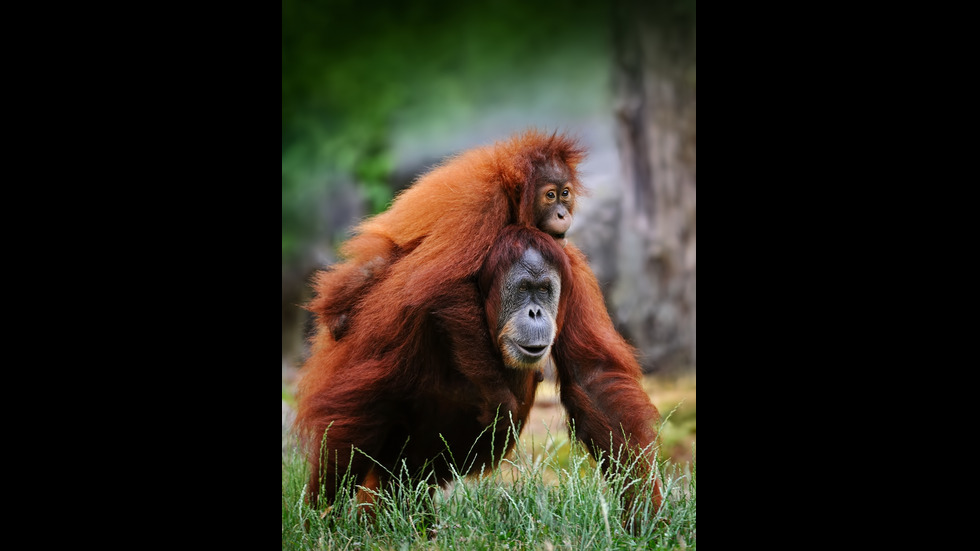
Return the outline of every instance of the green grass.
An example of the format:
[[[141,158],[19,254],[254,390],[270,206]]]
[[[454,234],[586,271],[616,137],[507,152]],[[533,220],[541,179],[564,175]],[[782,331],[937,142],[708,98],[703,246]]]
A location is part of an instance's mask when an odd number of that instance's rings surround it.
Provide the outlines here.
[[[290,443],[284,441],[282,463],[282,546],[283,550],[446,549],[472,550],[477,549],[696,549],[696,454],[694,461],[680,465],[667,461],[658,464],[666,498],[660,512],[648,504],[626,520],[629,529],[623,527],[623,510],[619,495],[627,488],[645,487],[629,475],[604,477],[581,445],[549,436],[547,444],[529,450],[519,439],[516,448],[502,463],[500,468],[480,476],[456,479],[448,488],[437,491],[430,501],[430,486],[404,473],[395,473],[400,484],[377,495],[374,520],[358,513],[358,505],[351,499],[338,500],[328,511],[310,509],[304,501],[308,468],[301,456]]]

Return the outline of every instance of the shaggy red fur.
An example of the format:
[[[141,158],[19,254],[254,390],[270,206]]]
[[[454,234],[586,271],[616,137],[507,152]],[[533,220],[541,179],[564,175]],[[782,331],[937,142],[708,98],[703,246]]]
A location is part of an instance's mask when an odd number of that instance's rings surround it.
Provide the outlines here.
[[[528,132],[503,142],[464,152],[431,171],[398,196],[387,211],[363,222],[342,249],[347,261],[317,275],[314,284],[316,295],[308,308],[317,315],[318,326],[300,384],[297,425],[305,438],[311,468],[310,495],[315,503],[321,486],[329,503],[335,499],[339,479],[348,471],[358,483],[372,490],[384,485],[403,459],[411,470],[430,469],[440,483],[450,478],[447,444],[461,473],[496,465],[507,450],[500,446],[509,424],[497,422],[496,449],[490,449],[490,435],[478,436],[496,420],[513,418],[519,427],[528,417],[538,379],[534,372],[504,367],[493,333],[500,296],[494,285],[528,247],[534,247],[561,272],[561,294],[553,354],[562,400],[578,436],[594,454],[643,453],[640,474],[650,473],[657,411],[639,384],[640,370],[632,347],[617,333],[607,313],[599,286],[583,254],[570,242],[563,250],[550,236],[533,228],[534,168],[553,161],[565,164],[578,193],[584,192],[574,170],[585,154],[569,137]]]

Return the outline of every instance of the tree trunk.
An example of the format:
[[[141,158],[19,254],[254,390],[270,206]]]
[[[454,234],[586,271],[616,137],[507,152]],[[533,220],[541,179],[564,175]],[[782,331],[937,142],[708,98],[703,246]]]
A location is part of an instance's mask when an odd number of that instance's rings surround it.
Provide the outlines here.
[[[643,368],[648,371],[673,371],[679,369],[695,369],[696,359],[696,19],[688,1],[650,2],[623,0],[617,4],[614,30],[616,63],[614,80],[617,99],[617,141],[623,165],[624,188],[620,229],[618,278],[609,295],[622,333],[641,350]]]

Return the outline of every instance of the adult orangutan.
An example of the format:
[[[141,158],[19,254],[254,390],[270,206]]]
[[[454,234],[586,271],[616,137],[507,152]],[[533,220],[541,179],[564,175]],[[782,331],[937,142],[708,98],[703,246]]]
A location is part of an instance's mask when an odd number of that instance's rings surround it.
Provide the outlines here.
[[[387,467],[403,446],[417,468],[446,449],[442,438],[465,454],[481,431],[495,422],[504,431],[510,416],[522,424],[529,412],[542,362],[553,357],[563,403],[577,432],[592,454],[645,453],[641,469],[652,467],[653,424],[660,416],[639,384],[640,370],[633,350],[614,329],[595,278],[582,252],[565,240],[577,195],[585,192],[574,172],[584,153],[567,137],[529,132],[490,146],[464,152],[427,174],[397,198],[389,210],[362,223],[342,249],[347,261],[317,276],[310,310],[317,314],[318,328],[301,382],[298,424],[306,436],[311,466],[310,494],[315,502],[322,483],[328,501],[335,499],[337,470],[350,468],[361,485],[373,489],[384,484],[384,471],[350,448],[360,449]],[[550,347],[501,337],[499,330],[508,326],[499,307],[519,297],[521,285],[504,286],[517,266],[541,264],[523,256],[534,250],[559,277],[550,279],[553,291],[560,284],[558,309],[550,318],[555,332]],[[504,450],[482,449],[473,465],[496,464]],[[446,473],[433,464],[434,473],[442,482]],[[327,435],[322,463],[320,443],[325,431]]]
[[[444,247],[444,256],[430,259],[423,272],[415,258],[427,238],[452,239],[436,233],[424,237],[414,248],[397,250],[371,277],[371,285],[363,285],[343,338],[336,340],[322,318],[300,384],[297,424],[305,441],[311,472],[308,491],[314,505],[320,495],[329,503],[337,497],[339,479],[348,472],[366,490],[378,490],[389,483],[389,473],[398,472],[403,462],[412,474],[434,477],[440,484],[452,479],[451,465],[464,474],[497,465],[510,448],[501,445],[510,423],[494,421],[513,419],[519,428],[526,422],[540,377],[538,370],[550,355],[554,359],[563,402],[576,433],[594,456],[606,455],[602,468],[618,468],[607,458],[639,453],[637,474],[650,473],[658,412],[639,384],[640,371],[632,349],[612,327],[597,283],[580,251],[527,224],[513,224],[500,229],[471,276],[456,263],[453,247]],[[371,492],[359,491],[359,500],[371,502]],[[462,256],[468,255],[466,241],[457,244]],[[657,482],[654,506],[662,500]]]

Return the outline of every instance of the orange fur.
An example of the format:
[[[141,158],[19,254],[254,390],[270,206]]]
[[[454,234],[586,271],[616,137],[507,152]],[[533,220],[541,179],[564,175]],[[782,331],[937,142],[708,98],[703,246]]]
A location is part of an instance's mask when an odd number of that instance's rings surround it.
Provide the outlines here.
[[[553,350],[559,382],[561,400],[580,440],[585,443],[595,458],[604,453],[608,457],[643,457],[637,462],[633,475],[641,478],[650,475],[654,481],[653,495],[655,507],[659,507],[662,499],[661,487],[653,464],[657,434],[654,427],[660,419],[659,413],[640,384],[642,373],[636,358],[636,351],[615,329],[606,309],[600,287],[584,255],[570,243],[565,249],[570,261],[572,275],[569,282],[562,284],[563,306],[570,314],[564,318],[564,326]],[[628,511],[637,493],[635,488],[627,492]],[[607,461],[602,464],[604,469],[618,468],[618,464]]]
[[[346,261],[315,277],[316,296],[308,308],[317,315],[318,326],[299,386],[297,425],[305,438],[311,466],[310,494],[314,502],[322,482],[329,500],[335,498],[337,469],[346,469],[374,485],[370,461],[352,447],[392,462],[409,434],[413,440],[406,452],[420,463],[444,451],[445,440],[464,450],[494,420],[512,415],[519,425],[528,417],[537,382],[532,371],[505,368],[493,333],[499,300],[491,290],[493,283],[531,243],[561,268],[562,282],[553,357],[560,384],[561,398],[578,436],[594,454],[647,453],[646,469],[652,469],[653,424],[660,416],[639,384],[640,369],[631,346],[617,333],[607,313],[599,286],[583,254],[570,242],[563,251],[551,237],[534,228],[535,168],[558,160],[566,165],[577,194],[585,192],[574,172],[584,153],[567,137],[530,131],[505,141],[461,153],[425,175],[395,199],[389,210],[363,222],[341,250]],[[499,450],[482,450],[480,460],[496,464]],[[330,460],[321,462],[320,445],[325,433]]]
[[[587,192],[577,179],[575,170],[585,154],[572,138],[555,133],[550,135],[531,130],[490,145],[469,150],[452,157],[421,177],[409,188],[398,195],[386,211],[366,220],[355,228],[354,236],[341,247],[343,263],[319,275],[315,285],[318,297],[309,308],[329,326],[335,339],[346,333],[341,316],[353,316],[358,309],[364,289],[374,284],[373,264],[381,274],[388,264],[403,256],[402,269],[388,285],[390,289],[401,289],[406,304],[425,304],[447,282],[462,280],[475,274],[493,243],[507,224],[534,225],[535,168],[559,161],[569,168],[570,181],[580,195]]]

